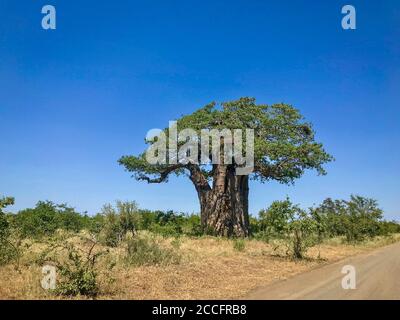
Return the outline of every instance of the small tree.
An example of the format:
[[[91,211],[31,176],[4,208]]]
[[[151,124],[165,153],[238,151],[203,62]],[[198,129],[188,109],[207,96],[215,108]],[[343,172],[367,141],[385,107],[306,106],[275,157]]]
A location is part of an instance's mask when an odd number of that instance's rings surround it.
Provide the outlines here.
[[[294,205],[288,198],[283,201],[274,201],[268,209],[260,212],[260,217],[261,223],[269,238],[272,237],[276,239],[280,239],[284,241],[287,248],[286,254],[296,259],[303,259],[309,247],[311,247],[317,243],[317,236],[318,224],[311,214],[301,209],[298,205]]]
[[[288,232],[286,236],[289,246],[288,251],[294,259],[303,259],[308,249],[313,246],[317,244],[318,240],[317,236],[318,225],[316,221],[308,214],[304,211],[299,209],[296,213],[297,217],[293,219],[289,224]]]
[[[18,256],[18,249],[13,245],[9,239],[10,235],[10,228],[9,223],[3,209],[9,206],[14,204],[14,198],[10,197],[0,198],[0,265],[5,264],[9,262]]]
[[[85,227],[84,217],[74,210],[75,209],[64,204],[56,204],[50,201],[39,201],[34,208],[30,208],[19,211],[15,216],[13,220],[14,227],[16,227],[23,237],[30,237],[37,238],[45,236],[51,236],[55,233],[57,229],[62,229],[68,231],[78,232]]]
[[[136,201],[128,202],[117,201],[115,207],[110,204],[107,204],[103,206],[101,214],[103,217],[103,224],[101,234],[105,243],[110,246],[117,246],[129,232],[134,236],[136,232],[136,226],[139,222],[140,216],[138,212],[138,207]]]
[[[109,273],[115,265],[114,262],[106,263],[106,268],[99,267],[99,259],[101,256],[108,255],[109,251],[100,250],[96,250],[97,240],[81,237],[81,242],[78,244],[70,242],[65,238],[54,238],[50,240],[50,244],[42,253],[38,262],[42,265],[49,262],[55,265],[58,273],[56,289],[52,292],[58,295],[71,296],[83,295],[91,297],[95,297],[99,293],[100,287],[98,277],[100,273],[104,273],[104,275],[110,282],[112,279]]]
[[[346,203],[342,200],[333,200],[327,197],[319,207],[312,209],[314,217],[318,220],[324,225],[326,234],[331,237],[343,235],[346,233],[344,220],[347,213],[347,208]]]
[[[6,207],[14,204],[14,198],[10,197],[4,197],[0,199],[0,239],[4,239],[8,237],[9,233],[9,222],[8,222],[5,214],[3,211],[4,207],[5,209]]]
[[[345,236],[348,243],[361,241],[369,237],[374,237],[382,233],[382,223],[383,211],[379,208],[376,200],[359,196],[352,195],[349,201],[341,200],[333,200],[329,198],[325,200],[320,206],[314,209],[314,214],[319,216],[324,223],[329,236]]]
[[[352,195],[350,201],[346,201],[345,203],[347,207],[347,213],[345,216],[344,221],[346,233],[346,238],[348,242],[352,242],[361,241],[368,237],[374,237],[380,234],[380,222],[383,216],[383,211],[379,208],[376,200]]]
[[[264,231],[268,238],[273,237],[282,238],[286,234],[288,227],[289,222],[295,214],[297,209],[293,205],[288,197],[285,201],[275,201],[271,204],[269,208],[265,210],[261,210],[259,214],[261,230]]]
[[[123,233],[127,234],[125,233],[131,232],[133,236],[136,232],[136,226],[139,222],[140,218],[140,216],[138,212],[138,206],[136,202],[134,201],[117,201],[116,204],[117,209],[119,216],[121,226]]]

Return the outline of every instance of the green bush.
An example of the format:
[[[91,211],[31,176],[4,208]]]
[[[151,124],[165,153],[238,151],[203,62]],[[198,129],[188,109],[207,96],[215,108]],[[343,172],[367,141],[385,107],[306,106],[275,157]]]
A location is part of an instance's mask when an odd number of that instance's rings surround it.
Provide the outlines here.
[[[283,201],[275,201],[265,210],[261,210],[259,214],[260,225],[260,229],[265,239],[276,238],[281,238],[285,237],[288,230],[289,225],[289,221],[293,218],[298,210],[298,208],[294,206],[288,198]]]
[[[14,204],[14,198],[10,197],[0,198],[0,239],[5,239],[9,236],[10,232],[10,228],[8,220],[5,213],[4,214],[3,209],[9,206]]]
[[[39,238],[45,236],[53,236],[57,229],[62,229],[68,231],[77,232],[88,226],[84,223],[88,219],[78,213],[72,208],[64,204],[59,205],[49,201],[39,201],[34,208],[27,209],[19,211],[16,215],[13,216],[12,223],[14,228],[18,230],[22,237]]]
[[[235,250],[241,252],[243,252],[245,249],[245,241],[242,239],[234,239],[233,244],[234,251]]]
[[[0,265],[3,265],[17,259],[19,255],[19,252],[17,248],[10,239],[11,232],[9,223],[6,215],[2,210],[7,207],[14,204],[14,198],[8,197],[6,198],[1,198],[0,201]]]
[[[380,229],[379,234],[384,236],[388,236],[395,233],[400,233],[400,225],[398,222],[394,221],[382,221],[380,224]]]
[[[301,259],[305,257],[307,250],[318,242],[318,223],[309,212],[308,213],[292,203],[288,197],[285,201],[274,201],[268,209],[260,212],[260,222],[262,232],[258,235],[268,241],[271,239],[277,240],[278,245],[277,248],[283,243],[286,247],[286,254],[295,259]]]
[[[324,221],[329,236],[345,236],[348,243],[357,242],[393,231],[399,230],[395,226],[392,228],[387,228],[388,224],[382,220],[383,214],[382,210],[378,206],[377,201],[372,199],[359,196],[352,195],[349,201],[341,200],[336,200],[326,199],[319,207],[314,210],[317,215]]]
[[[138,236],[128,240],[127,251],[127,259],[128,263],[138,266],[147,265],[155,265],[174,264],[178,264],[180,261],[180,255],[176,253],[176,249],[173,249],[165,247],[158,241],[156,237],[152,236]]]
[[[140,218],[137,227],[138,230],[149,230],[150,226],[158,223],[158,213],[160,212],[144,209],[139,209],[138,213],[139,213]]]
[[[165,237],[176,237],[182,235],[182,230],[180,225],[175,224],[172,222],[168,222],[168,223],[160,225],[161,224],[152,224],[148,230],[156,234],[158,234]]]
[[[136,227],[139,223],[140,217],[137,204],[133,200],[132,202],[128,202],[117,201],[115,207],[109,204],[103,206],[101,214],[103,218],[101,222],[100,240],[108,246],[115,247],[121,242],[128,233],[131,233],[133,236],[136,232]]]
[[[102,244],[112,247],[116,247],[122,240],[125,234],[122,227],[118,214],[115,210],[111,205],[105,205],[102,209],[101,213],[103,217],[102,224],[103,222],[99,238]]]
[[[252,216],[249,217],[250,232],[252,235],[256,235],[260,233],[262,230],[261,225],[261,221],[256,218]]]
[[[9,263],[14,261],[14,262],[19,260],[20,254],[20,253],[17,247],[11,242],[7,239],[0,239],[0,265],[5,265]]]
[[[62,279],[57,285],[55,292],[56,294],[70,296],[82,295],[91,296],[96,296],[99,291],[97,280],[97,273],[94,268],[94,261],[84,261],[82,257],[78,251],[72,248],[69,250],[68,257],[69,261],[66,263],[57,265],[57,269]]]
[[[203,235],[203,229],[201,225],[201,220],[199,215],[195,214],[191,214],[184,217],[182,229],[183,233],[189,236],[192,236],[197,237]]]
[[[287,232],[286,236],[286,240],[288,244],[288,249],[287,253],[295,259],[303,259],[305,256],[309,248],[312,247],[318,243],[317,230],[317,225],[316,221],[305,212],[300,210],[297,214],[298,216],[290,222]]]
[[[326,198],[320,206],[312,210],[313,216],[318,220],[325,226],[325,232],[327,237],[333,237],[340,236],[344,235],[346,231],[344,221],[344,219],[347,214],[347,209],[346,202],[342,200],[333,200],[330,198]]]
[[[99,293],[100,287],[98,281],[98,276],[100,272],[98,265],[98,261],[99,257],[109,252],[107,251],[95,251],[96,242],[89,239],[84,239],[86,243],[86,250],[79,247],[69,242],[65,239],[53,239],[51,245],[42,253],[38,263],[42,264],[45,262],[51,262],[56,266],[57,272],[57,281],[56,288],[52,291],[57,295],[72,296],[83,295],[91,297],[95,297]],[[109,270],[114,266],[109,265]]]
[[[159,234],[166,237],[171,236],[177,237],[184,234],[190,236],[199,236],[203,234],[199,215],[192,214],[192,215],[179,214],[172,211],[162,212],[164,211],[154,211],[154,212],[145,210],[140,213],[140,220],[142,223],[140,224],[138,229],[143,230],[148,230],[154,233]],[[142,222],[146,220],[146,223]]]

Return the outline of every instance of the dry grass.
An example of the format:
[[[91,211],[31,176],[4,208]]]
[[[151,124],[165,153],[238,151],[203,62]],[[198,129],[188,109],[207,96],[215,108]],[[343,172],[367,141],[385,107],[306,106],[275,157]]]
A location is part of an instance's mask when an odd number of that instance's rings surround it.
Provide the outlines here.
[[[260,241],[252,240],[245,240],[245,249],[241,251],[235,250],[232,240],[207,237],[195,239],[181,238],[178,250],[182,257],[180,265],[158,266],[147,266],[135,267],[127,265],[124,261],[124,248],[113,249],[110,254],[117,263],[113,273],[114,282],[110,283],[100,278],[101,284],[101,293],[98,299],[224,299],[239,298],[258,286],[266,285],[276,280],[287,278],[314,268],[322,264],[331,263],[346,257],[368,251],[400,239],[397,235],[393,239],[381,238],[357,246],[343,244],[337,238],[310,250],[308,255],[309,259],[297,262],[277,255],[273,250],[272,246]],[[55,296],[44,291],[40,286],[41,272],[41,267],[32,263],[43,248],[43,244],[33,244],[26,252],[21,261],[21,265],[18,271],[13,265],[0,267],[0,299],[60,299]],[[164,239],[163,245],[176,247],[176,243],[171,245],[171,239]]]

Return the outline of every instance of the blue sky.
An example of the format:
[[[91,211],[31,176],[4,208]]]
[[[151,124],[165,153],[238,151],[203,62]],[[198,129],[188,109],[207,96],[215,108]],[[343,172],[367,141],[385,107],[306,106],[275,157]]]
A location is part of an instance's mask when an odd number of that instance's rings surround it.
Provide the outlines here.
[[[270,104],[281,102],[293,104],[314,124],[318,139],[337,160],[327,166],[328,175],[320,178],[313,172],[308,173],[293,186],[252,183],[250,193],[250,211],[255,214],[274,200],[289,196],[304,207],[319,203],[326,197],[347,198],[352,192],[378,199],[388,218],[400,219],[399,197],[400,171],[400,124],[400,1],[349,1],[357,9],[357,30],[342,30],[341,23],[343,1],[130,1],[66,1],[50,0],[42,1],[0,0],[0,194],[15,196],[16,202],[13,211],[32,206],[39,200],[48,199],[57,202],[66,202],[80,210],[95,214],[103,204],[117,199],[137,201],[143,208],[198,212],[197,196],[189,181],[184,178],[172,178],[168,184],[150,185],[134,181],[116,162],[121,155],[138,153],[143,150],[145,133],[150,129],[167,127],[168,121],[193,111],[211,101],[226,101],[245,96],[257,97],[258,102]],[[41,27],[41,7],[47,4],[55,5],[57,12],[57,29],[45,31]]]

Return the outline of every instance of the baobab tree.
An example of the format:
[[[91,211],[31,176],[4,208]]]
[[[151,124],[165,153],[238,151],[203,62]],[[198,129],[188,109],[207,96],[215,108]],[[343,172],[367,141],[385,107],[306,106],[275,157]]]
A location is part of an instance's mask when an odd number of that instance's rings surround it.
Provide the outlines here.
[[[239,163],[234,159],[229,162],[223,160],[216,163],[212,161],[217,155],[213,152],[210,163],[201,163],[201,153],[196,154],[200,161],[182,161],[178,157],[177,161],[167,161],[163,163],[150,164],[147,160],[145,152],[137,156],[122,156],[118,162],[138,180],[145,181],[149,183],[160,183],[167,182],[170,175],[185,175],[191,180],[197,193],[200,204],[201,221],[204,231],[215,235],[244,237],[249,235],[249,214],[248,209],[249,179],[257,180],[262,183],[272,180],[285,184],[292,184],[296,179],[300,178],[307,169],[315,169],[320,176],[326,174],[322,165],[332,160],[331,154],[326,153],[321,143],[315,142],[315,134],[310,123],[306,122],[298,110],[288,104],[276,104],[270,105],[256,104],[255,98],[245,98],[220,104],[211,103],[189,115],[183,116],[176,121],[178,132],[185,129],[192,129],[199,137],[203,131],[216,129],[221,132],[224,130],[251,129],[254,135],[254,154],[253,171],[249,174],[241,175],[237,174],[237,168],[242,167],[244,163]],[[221,136],[220,152],[224,152],[224,137]],[[154,139],[148,142],[151,146],[158,142]],[[250,143],[243,136],[243,145]],[[163,133],[167,138],[169,133],[166,128]],[[204,150],[204,146],[198,146],[199,150]],[[171,157],[167,152],[164,157]]]

